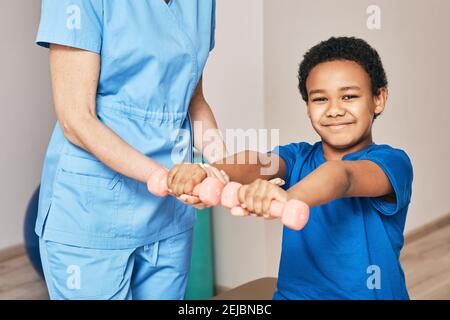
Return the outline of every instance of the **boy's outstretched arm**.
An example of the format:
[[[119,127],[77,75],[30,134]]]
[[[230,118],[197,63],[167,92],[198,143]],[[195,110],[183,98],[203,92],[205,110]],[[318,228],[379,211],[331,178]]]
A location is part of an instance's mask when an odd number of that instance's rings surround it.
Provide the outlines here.
[[[319,167],[287,191],[266,181],[258,179],[250,184],[242,186],[239,191],[239,200],[250,212],[266,218],[272,218],[270,212],[270,205],[272,200],[285,201],[292,199],[300,200],[312,207],[321,205],[336,199],[350,197],[370,197],[393,196],[393,189],[389,180],[385,173],[378,165],[371,161],[367,160],[360,160],[358,161],[329,161]]]
[[[278,155],[271,153],[264,154],[252,151],[243,151],[211,164],[214,167],[225,172],[231,181],[235,181],[244,184],[248,184],[258,179],[270,180],[279,177],[284,178],[286,170],[286,166],[284,162]],[[184,194],[191,195],[195,186],[203,181],[206,177],[206,171],[197,164],[178,164],[171,169],[168,175],[167,183],[173,194],[177,196]]]
[[[286,166],[283,160],[277,154],[269,153],[260,153],[253,151],[244,151],[221,160],[212,164],[212,166],[224,171],[232,181],[238,182],[242,184],[248,184],[258,179],[269,180],[276,178],[284,178],[286,170]]]
[[[354,161],[339,160],[327,162],[312,172],[298,183],[289,189],[287,193],[289,199],[298,199],[307,203],[310,207],[324,204],[336,199],[351,197],[379,197],[386,196],[389,200],[394,196],[392,186],[384,171],[376,164],[369,160],[360,160]]]

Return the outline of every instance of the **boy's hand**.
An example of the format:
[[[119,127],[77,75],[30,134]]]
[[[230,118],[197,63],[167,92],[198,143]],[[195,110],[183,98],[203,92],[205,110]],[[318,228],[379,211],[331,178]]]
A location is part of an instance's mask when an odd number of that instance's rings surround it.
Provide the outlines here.
[[[267,219],[271,219],[273,218],[270,213],[269,210],[272,200],[276,200],[284,202],[288,201],[288,196],[287,192],[278,186],[276,181],[268,181],[260,179],[256,179],[252,184],[242,186],[239,190],[238,197],[242,207],[246,208],[248,211],[259,216],[261,216]]]
[[[188,195],[193,196],[193,190],[195,186],[201,183],[207,176],[207,172],[198,164],[192,164],[187,163],[183,164],[177,164],[169,171],[167,179],[167,184],[170,191],[174,196],[179,197],[182,195]]]

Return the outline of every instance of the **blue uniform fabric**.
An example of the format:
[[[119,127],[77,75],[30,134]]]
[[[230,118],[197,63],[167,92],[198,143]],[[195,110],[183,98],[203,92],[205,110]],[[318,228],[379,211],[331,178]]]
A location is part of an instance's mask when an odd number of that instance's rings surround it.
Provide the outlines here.
[[[201,75],[210,51],[214,46],[215,0],[171,0],[169,4],[162,0],[43,0],[40,24],[36,42],[45,48],[53,43],[95,52],[101,56],[101,71],[96,98],[97,115],[100,120],[135,149],[168,167],[172,167],[175,163],[192,160],[192,131],[188,109],[191,98]],[[112,170],[99,161],[91,154],[69,142],[63,135],[60,125],[56,123],[45,158],[42,176],[36,232],[43,240],[80,247],[99,249],[134,249],[175,235],[192,228],[195,221],[194,209],[188,207],[172,197],[159,198],[150,194],[144,184],[128,178]]]
[[[191,249],[193,233],[193,228],[177,235],[141,247],[130,249],[97,249],[77,247],[40,239],[40,249],[44,273],[51,300],[179,300],[184,299],[191,257]]]
[[[409,299],[405,283],[405,278],[399,260],[400,251],[403,245],[403,232],[409,203],[411,198],[413,174],[412,164],[404,151],[385,145],[372,144],[363,149],[344,156],[342,160],[346,161],[367,160],[373,161],[385,172],[393,187],[396,197],[395,202],[389,202],[384,198],[357,197],[338,199],[323,205],[311,208],[309,221],[303,230],[297,231],[284,227],[283,232],[282,249],[277,290],[274,295],[274,299]],[[286,165],[285,189],[290,188],[326,161],[323,154],[322,142],[312,145],[302,142],[274,148],[273,152],[281,157]]]

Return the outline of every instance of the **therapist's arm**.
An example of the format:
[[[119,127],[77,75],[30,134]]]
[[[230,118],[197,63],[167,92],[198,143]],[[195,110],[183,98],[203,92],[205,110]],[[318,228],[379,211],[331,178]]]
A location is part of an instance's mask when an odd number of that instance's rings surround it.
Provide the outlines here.
[[[194,144],[195,148],[199,150],[207,160],[211,163],[226,157],[227,152],[215,118],[213,113],[203,94],[203,82],[201,77],[195,90],[189,106],[189,111],[193,125]]]
[[[69,47],[52,44],[50,50],[50,62],[53,97],[57,118],[65,136],[71,143],[91,153],[99,160],[112,169],[124,175],[145,183],[152,171],[162,166],[133,148],[99,120],[96,115],[96,95],[100,70],[100,56],[94,53]]]

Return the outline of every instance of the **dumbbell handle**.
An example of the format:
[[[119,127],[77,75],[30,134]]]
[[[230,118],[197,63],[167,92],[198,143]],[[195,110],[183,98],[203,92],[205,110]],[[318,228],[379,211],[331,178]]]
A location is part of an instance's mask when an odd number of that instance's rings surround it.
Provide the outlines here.
[[[238,190],[242,185],[235,182],[231,182],[225,186],[217,178],[208,177],[200,184],[195,187],[193,191],[194,195],[199,196],[200,200],[208,205],[214,206],[220,203],[231,210],[234,215],[247,215],[248,211],[241,207],[238,197]],[[302,229],[307,222],[309,215],[309,209],[308,205],[301,201],[297,200],[290,200],[286,203],[275,200],[273,200],[269,209],[272,216],[280,218],[284,225],[292,229],[297,230]],[[159,196],[166,196],[169,192],[167,184],[167,177],[168,171],[165,167],[155,171],[150,177],[147,184],[149,192]]]
[[[167,177],[169,170],[165,168],[160,168],[151,173],[151,174],[147,182],[147,187],[149,191],[153,194],[158,196],[163,197],[169,194],[169,190],[167,184]]]
[[[305,203],[299,200],[294,200],[292,199],[285,203],[277,200],[272,200],[269,210],[272,216],[280,218],[283,224],[292,229],[297,230],[302,229],[307,222],[309,217],[309,206]],[[242,185],[236,182],[231,182],[224,187],[222,194],[222,205],[227,208],[231,209],[232,214],[240,216],[248,215],[248,211],[240,206],[238,195],[239,190]]]
[[[193,191],[193,194],[199,197],[202,202],[208,205],[213,206],[220,204],[220,200],[222,189],[224,188],[224,184],[217,179],[216,178],[208,177],[195,187]],[[167,183],[167,176],[169,171],[165,168],[161,168],[153,172],[149,178],[147,184],[148,189],[151,193],[161,197],[165,196],[169,194]]]
[[[270,207],[270,214],[276,217],[280,217],[283,224],[287,227],[294,230],[301,230],[305,226],[308,221],[309,217],[309,206],[305,202],[298,200],[292,199],[284,203],[280,201],[276,200],[272,200]]]

